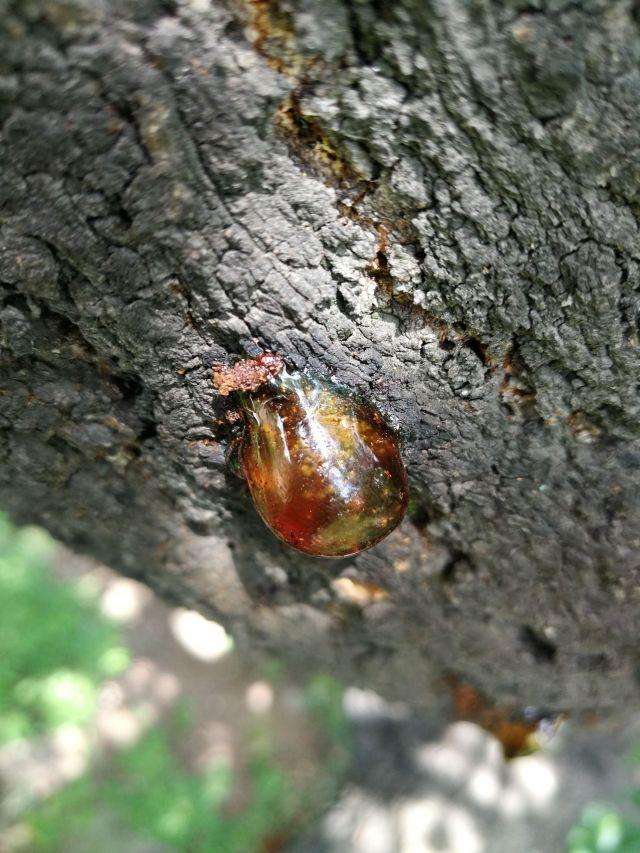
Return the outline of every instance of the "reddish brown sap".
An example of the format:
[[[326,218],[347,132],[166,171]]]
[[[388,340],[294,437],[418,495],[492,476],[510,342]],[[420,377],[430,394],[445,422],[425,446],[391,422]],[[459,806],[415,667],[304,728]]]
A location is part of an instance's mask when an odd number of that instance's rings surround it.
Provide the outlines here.
[[[296,549],[317,556],[346,556],[371,547],[392,531],[402,519],[407,506],[407,478],[396,438],[377,409],[328,382],[308,375],[284,372],[254,391],[241,394],[245,423],[245,432],[240,451],[240,461],[256,507],[264,521],[277,536]]]

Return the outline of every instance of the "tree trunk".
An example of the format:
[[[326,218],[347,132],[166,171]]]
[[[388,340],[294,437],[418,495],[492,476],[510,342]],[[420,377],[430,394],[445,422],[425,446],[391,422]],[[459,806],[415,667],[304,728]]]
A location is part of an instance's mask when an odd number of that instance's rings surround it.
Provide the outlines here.
[[[428,0],[0,0],[0,503],[18,522],[37,522],[67,544],[147,583],[168,599],[219,619],[247,646],[275,649],[304,670],[317,665],[417,706],[427,701],[441,673],[455,673],[499,701],[558,709],[608,709],[638,701],[640,558],[639,292],[640,284],[640,15],[632,0]],[[257,518],[243,483],[226,472],[224,410],[211,385],[211,362],[261,350],[278,351],[291,365],[330,375],[378,403],[400,427],[411,485],[410,514],[398,530],[370,552],[342,560],[309,559],[283,547]]]

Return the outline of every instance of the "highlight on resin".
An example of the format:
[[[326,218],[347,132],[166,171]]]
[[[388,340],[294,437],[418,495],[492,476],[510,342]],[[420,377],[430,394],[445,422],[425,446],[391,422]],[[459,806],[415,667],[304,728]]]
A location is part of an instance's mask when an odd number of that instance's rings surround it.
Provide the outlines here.
[[[239,446],[239,462],[259,514],[275,535],[294,548],[311,555],[333,557],[351,555],[375,545],[390,533],[404,517],[408,498],[407,477],[396,435],[376,407],[330,381],[311,374],[288,371],[280,357],[271,353],[253,359],[243,360],[231,367],[217,365],[213,371],[214,386],[223,395],[236,393],[243,423]]]

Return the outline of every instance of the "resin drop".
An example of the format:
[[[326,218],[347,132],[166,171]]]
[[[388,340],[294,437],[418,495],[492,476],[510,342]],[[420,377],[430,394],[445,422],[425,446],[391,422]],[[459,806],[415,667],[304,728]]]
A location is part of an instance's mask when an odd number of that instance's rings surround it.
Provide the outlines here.
[[[391,532],[403,518],[407,503],[407,479],[396,436],[376,408],[329,382],[306,374],[289,373],[285,370],[254,390],[240,394],[246,429],[240,447],[240,462],[258,512],[271,530],[293,548],[317,556],[346,556],[371,547]]]

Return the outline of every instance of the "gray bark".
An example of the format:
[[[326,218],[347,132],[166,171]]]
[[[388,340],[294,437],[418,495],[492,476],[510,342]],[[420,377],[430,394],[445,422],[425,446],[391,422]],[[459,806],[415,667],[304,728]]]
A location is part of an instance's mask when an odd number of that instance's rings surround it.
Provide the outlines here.
[[[639,699],[640,484],[639,401],[640,33],[638,9],[630,0],[495,2],[488,0],[257,0],[245,4],[219,0],[0,0],[0,503],[17,521],[41,523],[64,542],[146,582],[167,598],[221,620],[246,647],[274,648],[305,669],[318,665],[417,706],[429,701],[440,673],[454,672],[502,702],[562,709],[614,709]],[[331,375],[376,401],[401,427],[412,492],[409,518],[375,550],[346,560],[312,560],[282,547],[256,517],[243,483],[225,472],[225,423],[210,381],[210,361],[258,350],[278,351],[292,365]]]

